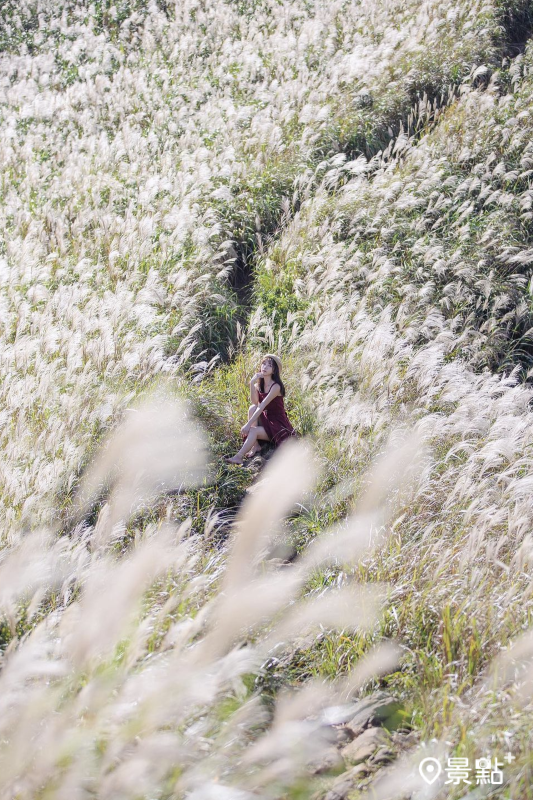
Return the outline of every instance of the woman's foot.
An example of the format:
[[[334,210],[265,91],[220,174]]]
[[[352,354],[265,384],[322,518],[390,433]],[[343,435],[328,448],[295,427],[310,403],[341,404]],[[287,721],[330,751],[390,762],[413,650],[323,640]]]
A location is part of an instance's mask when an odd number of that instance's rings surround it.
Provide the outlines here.
[[[248,459],[251,458],[257,454],[261,452],[261,446],[257,445],[254,445],[252,449],[249,452],[245,454],[244,458]]]
[[[240,465],[244,464],[243,463],[242,459],[237,458],[237,456],[232,456],[234,457],[226,457],[223,459],[227,462],[225,463],[230,463]]]

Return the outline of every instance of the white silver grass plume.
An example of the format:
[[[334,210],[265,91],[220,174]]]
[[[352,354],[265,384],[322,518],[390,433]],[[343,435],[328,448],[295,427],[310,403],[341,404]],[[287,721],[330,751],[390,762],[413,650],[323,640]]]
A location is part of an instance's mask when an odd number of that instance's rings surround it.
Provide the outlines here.
[[[329,743],[326,709],[343,702],[369,678],[390,666],[391,649],[376,650],[365,672],[363,661],[352,677],[327,684],[310,683],[300,694],[284,693],[271,720],[245,682],[271,654],[287,648],[312,626],[345,629],[373,626],[379,612],[379,601],[371,586],[350,585],[317,598],[305,596],[305,582],[321,561],[316,557],[306,560],[305,554],[289,567],[268,568],[268,542],[304,491],[311,491],[317,473],[310,444],[299,441],[283,448],[267,467],[254,492],[246,498],[233,532],[223,578],[216,558],[207,566],[200,536],[187,536],[189,525],[177,529],[169,523],[149,527],[121,557],[102,547],[92,547],[81,560],[77,538],[54,540],[40,540],[39,558],[60,554],[68,569],[63,577],[78,587],[20,641],[14,639],[5,655],[0,678],[2,689],[2,744],[0,748],[0,797],[29,798],[49,786],[57,797],[83,797],[88,782],[102,798],[132,798],[168,787],[169,797],[204,796],[220,791],[234,797],[253,788],[268,798],[309,774],[309,765]],[[136,485],[142,499],[161,481],[154,427],[144,426],[145,446],[119,431],[103,448],[89,474],[96,477],[107,474],[101,465],[127,463],[127,470],[117,474],[116,497],[121,498],[121,480],[137,474],[131,462],[124,462],[120,445],[143,459],[144,480]],[[156,405],[160,419],[178,424],[172,439],[174,462],[167,458],[164,473],[190,480],[191,463],[199,470],[200,456],[183,458],[183,447],[190,445],[194,423],[159,398]],[[355,548],[348,556],[345,531],[340,540],[340,558],[356,562],[362,550],[355,525]],[[199,577],[206,567],[220,586],[206,595]],[[50,591],[57,577],[54,571],[36,576],[43,591]],[[236,710],[221,724],[220,713],[229,701]],[[328,559],[335,553],[335,532],[329,535]],[[154,647],[154,637],[168,629],[167,614],[175,621]],[[132,494],[128,486],[128,502],[118,506],[130,510]],[[371,504],[369,495],[365,513],[379,512]],[[93,533],[101,541],[109,541],[102,530]],[[156,461],[147,458],[153,444]],[[91,545],[89,529],[83,546]],[[23,538],[19,554],[26,552]],[[153,419],[147,409],[143,419]]]
[[[202,480],[206,473],[207,446],[203,434],[191,418],[191,412],[182,401],[172,397],[161,387],[142,399],[138,405],[126,410],[124,422],[118,427],[84,475],[79,492],[79,505],[82,510],[93,500],[107,489],[113,487],[108,501],[110,517],[106,520],[105,535],[109,535],[119,523],[125,524],[132,515],[150,504],[159,493],[180,490],[193,486]]]

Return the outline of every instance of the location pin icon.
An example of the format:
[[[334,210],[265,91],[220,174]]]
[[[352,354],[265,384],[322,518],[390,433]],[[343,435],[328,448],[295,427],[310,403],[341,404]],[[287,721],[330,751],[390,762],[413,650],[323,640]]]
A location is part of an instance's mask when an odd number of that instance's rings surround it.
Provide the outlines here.
[[[423,779],[429,784],[434,783],[438,778],[442,770],[440,762],[435,757],[427,757],[420,762],[419,771]]]

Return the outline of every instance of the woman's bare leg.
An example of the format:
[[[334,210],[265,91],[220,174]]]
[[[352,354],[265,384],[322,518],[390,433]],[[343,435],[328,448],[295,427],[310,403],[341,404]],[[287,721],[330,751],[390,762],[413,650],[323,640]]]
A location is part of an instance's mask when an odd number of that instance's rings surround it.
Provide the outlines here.
[[[242,464],[244,455],[256,444],[257,440],[264,440],[268,442],[269,438],[265,430],[262,426],[255,426],[257,427],[252,427],[243,445],[235,456],[226,460],[230,463]]]
[[[256,455],[257,454],[261,451],[261,446],[256,440],[256,442],[250,451],[247,452],[244,456],[244,458],[249,459]]]
[[[261,451],[261,446],[257,440],[256,442],[250,451],[246,453],[245,458],[249,459]],[[256,405],[250,405],[248,412],[248,420],[249,422],[254,412],[256,411],[257,407]],[[255,426],[252,426],[252,430]]]

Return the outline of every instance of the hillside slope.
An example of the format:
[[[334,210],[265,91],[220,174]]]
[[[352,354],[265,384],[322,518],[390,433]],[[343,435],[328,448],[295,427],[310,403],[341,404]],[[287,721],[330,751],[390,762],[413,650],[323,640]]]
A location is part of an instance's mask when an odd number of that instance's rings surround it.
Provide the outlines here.
[[[479,758],[489,749],[514,755],[500,797],[532,797],[529,734],[532,705],[505,653],[530,625],[533,322],[532,286],[533,58],[530,5],[525,2],[276,2],[59,2],[27,0],[0,8],[0,321],[1,515],[3,523],[0,692],[6,707],[0,726],[0,798],[295,798],[328,791],[331,776],[312,778],[307,759],[318,759],[323,710],[380,685],[396,696],[412,744],[437,742],[447,756]],[[282,355],[289,415],[311,443],[266,466],[263,483],[250,471],[223,466],[220,456],[237,444],[248,406],[247,383],[265,349]],[[425,446],[414,467],[391,453],[391,446],[408,438]],[[171,392],[151,406],[137,402],[164,378]],[[463,797],[463,787],[440,787],[438,797]],[[501,666],[492,684],[486,677],[493,662]],[[202,422],[203,435],[191,423],[191,409]],[[354,779],[345,796],[360,796]],[[530,652],[526,637],[515,659]],[[397,772],[398,797],[407,785]],[[88,504],[77,505],[80,484]]]
[[[193,3],[175,5],[50,2],[2,3],[0,66],[3,139],[1,168],[3,296],[2,399],[4,463],[0,482],[5,521],[52,519],[54,493],[71,489],[95,439],[115,421],[130,397],[162,370],[173,375],[183,365],[227,357],[228,343],[245,314],[236,291],[249,281],[248,263],[263,236],[272,232],[292,202],[294,177],[334,152],[375,154],[405,122],[417,97],[425,92],[437,101],[474,70],[497,62],[507,47],[507,30],[523,13],[522,4],[489,6],[404,3],[378,5],[367,11],[358,3]]]
[[[418,720],[427,739],[445,732],[448,740],[462,741],[463,753],[481,752],[481,743],[520,740],[529,726],[531,706],[514,706],[508,693],[479,688],[487,663],[531,622],[530,556],[532,447],[531,376],[531,197],[532,51],[529,46],[506,74],[494,75],[485,91],[467,91],[446,110],[433,130],[416,142],[400,137],[384,159],[332,162],[319,189],[311,195],[261,263],[257,307],[250,333],[257,346],[266,335],[284,338],[291,365],[290,382],[301,385],[318,420],[318,439],[328,463],[325,487],[349,481],[344,498],[356,497],[365,469],[390,436],[417,430],[431,452],[423,481],[397,518],[390,550],[376,552],[363,569],[368,580],[388,580],[395,587],[381,633],[398,636],[407,649],[402,669],[390,683],[415,695]],[[356,662],[362,643],[333,638],[330,648],[337,653],[338,670]],[[277,327],[268,310],[277,287],[298,300]],[[317,520],[300,518],[300,540],[316,534]],[[509,796],[525,796],[528,778],[523,774]],[[309,657],[319,669],[324,651]],[[323,512],[338,515],[342,502]],[[290,286],[283,265],[290,264]]]

